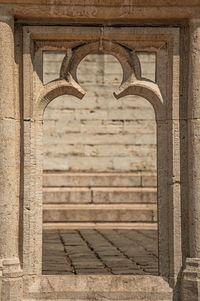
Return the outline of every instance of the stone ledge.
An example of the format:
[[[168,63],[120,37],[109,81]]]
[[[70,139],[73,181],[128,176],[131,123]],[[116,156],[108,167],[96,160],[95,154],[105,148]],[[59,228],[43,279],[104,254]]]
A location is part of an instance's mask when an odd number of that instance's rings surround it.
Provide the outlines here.
[[[83,299],[88,300],[100,300],[104,299],[109,300],[115,300],[154,301],[171,301],[173,297],[172,289],[169,286],[166,280],[158,276],[148,276],[133,275],[129,276],[107,275],[56,275],[44,275],[40,276],[24,277],[24,301],[45,300],[61,299],[62,300],[79,300]]]
[[[141,203],[139,204],[146,203],[152,203],[156,204],[157,202],[157,190],[154,188],[104,188],[100,187],[102,188],[92,188],[93,194],[93,202],[96,203]]]
[[[97,187],[99,188],[93,187],[89,188],[85,187],[86,188],[80,187],[44,187],[43,190],[43,204],[59,204],[63,203],[68,204],[72,203],[77,204],[81,204],[86,203],[84,204],[95,203],[103,204],[116,203],[152,203],[157,204],[157,188],[149,188],[143,187],[139,188],[133,187],[135,188],[125,187]]]
[[[197,0],[168,0],[166,4],[166,0],[153,0],[147,2],[146,0],[139,0],[132,1],[131,5],[129,0],[125,1],[121,2],[123,1],[111,1],[103,0],[99,1],[93,0],[82,1],[78,0],[74,0],[72,5],[92,5],[97,7],[100,6],[110,6],[117,7],[126,6],[130,7],[141,6],[149,7],[156,6],[172,7],[181,6],[199,6],[199,1]],[[32,5],[54,6],[58,6],[63,5],[67,6],[72,4],[71,0],[45,0],[47,1],[41,0],[1,0],[0,3],[15,4],[25,4],[29,5],[34,4]]]
[[[70,229],[138,229],[149,230],[149,229],[153,230],[157,230],[158,227],[157,223],[147,222],[141,222],[143,223],[137,222],[110,222],[112,223],[106,222],[100,222],[102,223],[94,222],[56,222],[58,223],[50,222],[44,222],[43,225],[43,229]]]
[[[44,204],[43,209],[43,221],[46,222],[137,222],[157,222],[157,206],[153,204],[148,205],[146,204],[134,204],[118,205],[114,204],[110,205],[96,205],[92,204],[82,205],[71,205],[59,204],[52,205],[48,204]]]
[[[61,186],[65,187],[69,186],[76,187],[95,186],[100,187],[104,186],[105,187],[123,186],[132,187],[141,187],[139,186],[148,187],[156,187],[157,183],[157,179],[156,172],[144,172],[122,173],[110,173],[102,172],[98,173],[78,172],[80,173],[74,172],[44,172],[43,177],[43,186],[46,187],[53,186],[53,187],[57,186]]]

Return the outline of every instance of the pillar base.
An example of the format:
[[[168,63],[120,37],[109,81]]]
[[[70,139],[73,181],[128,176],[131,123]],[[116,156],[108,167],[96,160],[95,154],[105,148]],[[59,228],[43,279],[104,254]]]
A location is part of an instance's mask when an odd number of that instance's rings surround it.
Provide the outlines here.
[[[23,299],[23,282],[22,277],[12,278],[8,278],[0,277],[0,300],[3,301],[22,301]]]
[[[187,258],[186,261],[186,266],[183,272],[182,285],[181,293],[182,297],[181,300],[184,301],[200,301],[200,258]]]
[[[23,288],[22,271],[20,265],[19,259],[18,258],[14,258],[10,259],[6,258],[7,259],[1,259],[0,262],[0,300],[5,301],[22,301],[23,299]]]
[[[18,258],[7,258],[5,259],[0,259],[0,276],[5,277],[13,278],[14,277],[18,277],[22,276],[22,272],[19,260]]]

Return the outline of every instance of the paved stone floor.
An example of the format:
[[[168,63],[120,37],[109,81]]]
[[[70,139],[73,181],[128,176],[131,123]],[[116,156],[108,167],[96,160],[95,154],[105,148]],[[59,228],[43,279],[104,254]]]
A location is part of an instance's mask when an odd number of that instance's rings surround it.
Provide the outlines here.
[[[79,230],[44,230],[43,237],[43,274],[113,274],[117,275],[136,274],[149,274],[158,275],[158,265],[157,230],[145,230],[103,229],[81,229]]]

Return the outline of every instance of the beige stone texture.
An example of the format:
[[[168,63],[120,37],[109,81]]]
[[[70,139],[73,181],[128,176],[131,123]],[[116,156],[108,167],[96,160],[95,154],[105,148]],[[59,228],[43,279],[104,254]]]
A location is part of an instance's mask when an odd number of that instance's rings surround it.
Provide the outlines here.
[[[96,171],[97,172],[143,170],[156,170],[156,127],[154,111],[151,106],[146,100],[136,96],[127,97],[118,101],[115,100],[112,94],[115,89],[120,85],[122,76],[122,69],[117,59],[110,55],[104,54],[90,54],[81,62],[78,68],[77,74],[80,84],[87,92],[82,102],[70,96],[61,96],[51,102],[45,110],[43,138],[44,144],[44,160],[43,166],[44,170]],[[43,72],[43,80],[45,84],[59,77],[59,70],[65,53],[45,52],[43,55],[44,59]],[[138,53],[141,66],[142,76],[151,80],[155,80],[155,55],[152,53]]]
[[[189,26],[190,35],[189,58],[189,75],[190,79],[188,89],[188,95],[189,99],[188,104],[188,165],[188,196],[189,202],[188,206],[189,216],[189,252],[186,260],[185,269],[183,273],[182,288],[182,300],[186,301],[189,297],[193,300],[199,300],[199,277],[198,270],[199,272],[200,242],[199,235],[200,223],[199,216],[200,212],[199,201],[200,192],[199,169],[199,140],[200,130],[199,91],[198,87],[199,83],[199,49],[200,27],[200,19],[191,19]]]
[[[133,173],[79,173],[74,173],[76,172],[71,173],[67,172],[68,173],[64,173],[58,172],[60,173],[43,173],[43,187],[67,187],[65,186],[74,187],[107,187],[112,186],[116,187],[120,186],[131,187],[140,187],[142,182],[144,178],[152,178],[152,182],[155,177],[155,173],[139,173],[141,172]],[[149,186],[155,186],[155,181],[153,183],[154,185],[146,185]],[[146,186],[145,184],[141,186]],[[151,181],[150,179],[147,181]]]
[[[36,278],[33,276],[24,280],[25,290],[25,300],[33,300],[38,291],[41,291],[44,297],[50,295],[55,299],[58,291],[62,294],[64,300],[73,300],[73,298],[79,299],[83,297],[89,300],[93,298],[94,300],[111,299],[113,296],[116,300],[131,299],[138,301],[141,300],[147,301],[160,300],[169,301],[172,297],[172,289],[167,284],[167,282],[160,277],[156,276],[119,276],[97,275],[99,276],[77,275],[75,277],[63,275],[58,276],[56,275],[46,275],[40,278]],[[97,282],[99,286],[95,286]],[[145,286],[145,292],[143,291]]]
[[[145,173],[142,177],[142,186],[147,187],[145,186],[150,187],[157,187],[157,176],[153,174],[150,173],[149,175],[145,175]]]
[[[159,180],[158,184],[159,222],[159,231],[160,235],[159,242],[159,246],[161,253],[159,257],[161,275],[165,277],[169,276],[176,281],[176,269],[179,263],[172,260],[173,250],[169,248],[169,238],[173,236],[172,228],[168,227],[170,213],[167,212],[173,208],[168,203],[168,182],[171,183],[171,167],[169,164],[172,155],[171,148],[167,146],[167,141],[172,138],[169,133],[172,129],[168,123],[166,111],[166,100],[164,100],[156,83],[152,83],[140,78],[140,71],[137,64],[137,60],[131,61],[127,49],[120,48],[123,46],[116,46],[114,42],[108,44],[104,42],[102,45],[109,51],[117,55],[121,62],[124,74],[123,82],[118,91],[113,95],[117,98],[127,95],[135,95],[144,97],[153,105],[158,125],[158,164]],[[44,221],[46,225],[49,222],[55,221],[59,223],[66,222],[76,224],[81,221],[86,222],[97,223],[120,220],[125,224],[131,221],[135,213],[135,218],[141,225],[141,221],[146,221],[156,222],[157,218],[157,210],[153,207],[156,204],[127,204],[122,206],[122,204],[114,204],[110,205],[106,204],[81,204],[60,204],[58,209],[58,204],[44,204]],[[74,50],[68,64],[66,58],[61,69],[61,76],[70,82],[65,87],[66,94],[73,94],[78,96],[77,91],[81,91],[77,85],[76,70],[78,65],[74,59],[80,56],[79,60],[92,50],[96,52],[98,49],[98,43],[90,43]],[[64,80],[59,79],[44,86],[44,88],[37,86],[42,91],[36,99],[36,104],[33,108],[33,115],[37,120],[42,118],[42,113],[48,103],[52,100],[55,95],[61,95],[64,88]],[[173,48],[172,40],[178,38],[178,30],[166,29],[132,29],[126,29],[126,39],[128,40],[136,34],[153,35],[152,40],[157,34],[161,42],[163,39],[163,33],[167,33],[166,46],[169,51],[167,54],[170,65],[172,62],[172,56],[173,51],[178,51],[176,43]],[[40,167],[31,177],[37,188],[39,201],[41,202],[41,165],[35,165]],[[40,132],[40,127],[33,128],[30,142],[35,141],[38,152],[33,158],[40,164],[41,162],[41,155],[40,151],[41,143],[41,137],[35,140],[33,138],[36,130]],[[59,40],[66,34],[72,34],[66,27],[63,33],[63,28],[51,28],[51,34]],[[106,28],[104,34],[107,39],[113,38],[117,41],[121,38],[118,31],[114,28],[112,32]],[[27,27],[25,30],[27,39],[31,39],[30,31],[34,32],[34,38],[41,39],[41,30],[38,34],[38,28],[34,27],[33,28]],[[163,72],[167,80],[165,87],[171,88],[170,74],[168,69],[164,68]],[[30,78],[24,78],[25,81],[26,93],[30,93],[28,89],[31,89]],[[29,258],[32,259],[37,253],[39,259],[39,245],[33,247],[34,255]],[[80,39],[80,30],[77,26],[74,30],[72,37],[78,35]],[[70,142],[77,143],[78,140],[73,137],[73,133],[68,136]],[[26,260],[29,273],[33,270],[31,261]],[[147,138],[135,136],[135,140],[144,143]],[[30,58],[26,57],[23,64],[32,66]],[[174,65],[172,72],[176,73],[179,68],[178,63]],[[85,28],[82,32],[87,39],[88,29]],[[101,145],[102,140],[99,136],[95,143]],[[84,142],[88,143],[89,136],[86,134]],[[163,44],[159,42],[156,47],[161,48]],[[126,138],[121,142],[130,144]],[[124,28],[120,33],[124,38]],[[133,47],[134,42],[129,43],[129,47]],[[134,133],[131,133],[128,138],[133,138]],[[177,91],[176,89],[173,96],[177,97]],[[127,61],[122,59],[121,55],[126,57]],[[97,35],[102,36],[97,28]],[[27,51],[29,51],[30,44],[27,44]],[[137,44],[142,48],[145,44]],[[79,160],[73,160],[78,165]],[[169,144],[175,147],[176,152],[176,144]],[[43,32],[47,34],[47,27]],[[42,207],[37,213],[38,217]],[[31,103],[26,107],[31,108]],[[91,33],[95,35],[95,29]],[[36,226],[35,220],[32,226]],[[166,144],[163,145],[163,138]],[[47,39],[44,43],[49,43]],[[116,54],[116,49],[120,52]],[[142,176],[140,183],[142,186]],[[81,217],[77,218],[77,213]],[[36,238],[36,233],[32,232]],[[33,192],[32,199],[35,197]],[[149,42],[149,48],[152,42]],[[71,75],[68,73],[71,69]],[[32,144],[34,150],[35,145]],[[169,258],[169,262],[165,259]]]
[[[138,204],[114,205],[100,205],[102,204],[94,205],[69,205],[63,204],[57,205],[45,204],[43,207],[43,221],[46,222],[117,222],[132,222],[130,221],[139,222],[156,222],[157,220],[156,206],[152,204],[146,205],[148,204],[136,205]]]
[[[92,189],[93,195],[93,202],[96,203],[152,203],[156,204],[157,202],[157,190],[154,188],[94,188]]]
[[[72,222],[68,223],[64,222],[56,222],[58,223],[51,222],[43,223],[43,230],[51,230],[60,230],[65,229],[69,230],[80,229],[119,229],[124,230],[122,229],[128,230],[133,229],[142,230],[140,229],[147,230],[156,230],[157,232],[158,226],[157,228],[157,223],[152,223],[152,221],[150,222],[120,222],[122,223],[116,222],[111,222],[113,223],[107,222]]]
[[[121,204],[121,208],[123,209],[124,204],[157,204],[156,174],[156,172],[144,172],[126,173],[91,173],[53,172],[47,172],[43,174],[43,204],[74,204],[74,211],[76,209],[77,204]],[[81,213],[77,209],[76,214],[76,221],[80,218]],[[133,223],[137,222],[137,218],[133,214],[132,219]],[[104,218],[102,213],[101,222],[106,222],[107,218]],[[56,228],[59,221],[58,214],[55,226]],[[53,222],[49,215],[48,223]],[[149,219],[147,215],[147,220],[143,219],[144,222],[149,222]],[[62,213],[60,210],[60,218],[62,221]],[[87,221],[85,220],[86,223],[90,222],[90,216]],[[88,206],[88,211],[91,209]]]
[[[89,54],[80,64],[77,71],[77,76],[80,84],[87,92],[82,103],[74,97],[66,96],[61,96],[50,103],[44,112],[43,146],[43,169],[48,172],[44,174],[43,185],[47,188],[43,188],[43,203],[48,204],[84,204],[91,203],[104,204],[114,203],[118,204],[131,203],[157,203],[156,191],[150,184],[150,189],[132,189],[125,186],[140,187],[143,180],[143,173],[134,172],[131,177],[130,171],[145,170],[150,170],[149,176],[153,173],[155,178],[156,160],[156,128],[155,115],[152,107],[146,100],[136,96],[129,97],[116,101],[112,93],[120,85],[122,76],[122,68],[116,58],[110,55],[101,53],[97,54]],[[45,84],[59,77],[60,70],[65,52],[50,52],[46,51],[43,55],[43,80]],[[155,53],[138,53],[140,61],[142,76],[155,82]],[[75,221],[81,220],[81,215],[74,205],[76,214]],[[100,209],[98,210],[101,215],[101,222],[107,222],[107,216],[103,217]],[[57,215],[55,226],[57,222],[62,220],[62,212]],[[150,220],[145,211],[143,221],[147,222]],[[70,171],[70,183],[69,176],[61,176],[65,171]],[[132,222],[137,222],[139,217],[132,215]],[[49,212],[48,222],[53,222],[52,216]],[[88,216],[88,220],[84,218],[84,222],[90,222],[92,217]],[[77,182],[77,189],[69,188]],[[112,189],[113,185],[123,187]],[[84,175],[84,171],[93,173]],[[102,185],[101,189],[94,187]],[[46,183],[47,177],[49,182],[48,186]],[[82,171],[82,177],[78,172]],[[123,174],[127,170],[129,174]]]
[[[63,187],[65,188],[59,187],[54,187],[52,188],[44,188],[43,191],[43,204],[54,203],[80,203],[91,203],[91,190],[88,188],[69,188]]]
[[[60,203],[99,203],[132,203],[157,203],[157,192],[156,188],[125,188],[121,187],[115,188],[111,187],[91,188],[81,187],[77,188],[63,187],[49,187],[43,189],[43,203],[55,203],[53,204]]]
[[[199,199],[200,195],[199,174],[199,85],[200,5],[199,0],[184,0],[120,1],[72,0],[0,0],[0,137],[0,165],[1,169],[0,182],[0,297],[1,301],[72,300],[120,300],[151,301],[155,300],[176,301],[199,301],[200,297],[199,282],[200,245],[199,232]],[[86,94],[77,78],[77,69],[81,60],[89,54],[100,51],[117,57],[122,66],[123,72],[122,84],[114,95],[120,102],[122,97],[134,95],[145,98],[154,108],[157,125],[158,216],[159,248],[159,276],[74,275],[42,275],[42,153],[43,112],[48,104],[57,97],[64,95],[74,96],[80,99]],[[122,135],[115,139],[113,135],[121,129],[121,124],[100,124],[100,120],[117,116],[118,120],[122,114],[118,106],[108,113],[104,106],[99,115],[86,106],[82,114],[79,107],[71,108],[65,112],[65,117],[69,118],[73,112],[76,118],[87,118],[92,114],[92,118],[85,128],[88,132],[85,138],[69,133],[64,138],[68,137],[69,144],[83,143],[82,154],[96,154],[91,162],[89,171],[99,166],[96,159],[108,158],[108,147],[102,148],[105,141],[102,132],[112,131],[113,136],[109,144],[120,144],[114,165],[109,159],[104,161],[110,169],[121,172],[130,172],[136,168],[127,157],[130,148],[123,148],[127,145],[149,142],[146,135],[152,138],[150,131],[137,136],[130,128],[132,124],[128,122],[127,135]],[[51,209],[51,216],[56,220],[59,215],[63,214],[63,220],[75,220],[75,211],[79,210],[83,221],[90,217],[91,221],[100,223],[103,216],[115,221],[120,219],[126,225],[132,216],[130,212],[138,212],[138,222],[144,219],[144,211],[139,211],[142,205],[148,207],[149,220],[156,222],[157,210],[151,208],[156,204],[125,204],[123,211],[120,204],[90,204],[91,210],[84,204],[78,204],[75,210],[72,204],[56,204],[45,204],[46,208]],[[48,50],[61,52],[70,49],[62,64],[58,80],[53,81],[44,85],[42,81],[42,52]],[[137,52],[153,52],[157,55],[155,83],[145,79],[138,63],[138,57],[131,49]],[[70,159],[65,165],[68,171],[75,165],[85,171],[87,167],[82,160],[74,160]],[[124,116],[131,122],[132,110],[124,110]],[[91,136],[96,139],[93,148],[88,147]],[[126,159],[122,165],[118,162],[120,157],[120,151]],[[99,126],[100,133],[96,136],[92,129]],[[48,218],[50,210],[46,210],[44,217]],[[78,152],[72,146],[68,152]],[[97,206],[101,206],[102,211],[95,211]],[[80,133],[80,128],[75,126],[76,133]],[[108,71],[115,69],[111,63]],[[91,104],[96,104],[92,95]],[[94,70],[95,79],[99,74]],[[136,165],[142,166],[140,159]]]
[[[7,11],[1,10],[0,17],[0,88],[0,135],[1,139],[0,148],[0,229],[1,233],[0,238],[0,296],[1,300],[22,300],[22,272],[20,264],[19,251],[19,222],[19,184],[18,171],[19,163],[17,165],[19,140],[19,119],[16,113],[15,94],[14,67],[15,69],[14,56],[14,23],[13,16]],[[16,298],[14,297],[16,293]]]
[[[0,19],[0,40],[1,44],[0,46],[1,50],[0,57],[0,67],[2,71],[0,79],[0,126],[1,146],[0,159],[1,177],[0,186],[1,184],[0,204],[1,208],[0,212],[1,216],[1,228],[2,232],[0,244],[0,257],[3,261],[8,258],[17,260],[18,254],[18,233],[17,228],[19,223],[18,219],[19,209],[16,205],[17,194],[16,171],[16,149],[15,151],[17,121],[15,119],[14,90],[14,54],[13,21],[13,17],[8,14],[2,12]],[[9,227],[6,221],[8,219]]]

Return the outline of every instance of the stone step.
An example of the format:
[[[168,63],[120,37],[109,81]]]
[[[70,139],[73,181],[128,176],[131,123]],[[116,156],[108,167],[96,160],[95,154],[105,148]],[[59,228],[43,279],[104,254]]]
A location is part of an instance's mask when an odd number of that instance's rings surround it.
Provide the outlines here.
[[[121,203],[138,203],[143,204],[148,203],[157,204],[157,189],[148,187],[132,187],[134,188],[126,187],[89,187],[91,188],[85,187],[43,187],[43,204],[59,204],[63,203],[67,204],[72,203],[80,204],[95,203],[103,204],[116,203],[114,204]]]
[[[143,275],[64,275],[44,275],[39,278],[36,276],[26,277],[24,283],[24,301],[30,301],[37,300],[41,301],[46,300],[57,300],[59,296],[61,301],[80,300],[111,300],[120,301],[124,300],[145,301],[173,301],[173,291],[168,284],[166,280],[159,276]]]
[[[102,188],[92,188],[93,196],[93,202],[96,203],[142,203],[152,203],[156,204],[157,202],[157,189],[155,188],[112,188],[114,187],[109,188],[105,188],[101,187]]]
[[[62,173],[58,172],[44,172],[43,177],[43,186],[46,187],[93,187],[91,186],[98,187],[157,187],[157,177],[155,172],[143,172],[121,173],[89,173],[81,172],[77,173],[63,172]]]
[[[108,222],[44,222],[43,225],[43,229],[47,229],[51,230],[60,229],[60,230],[67,229],[114,229],[127,229],[152,230],[156,230],[159,228],[158,227],[157,223],[147,222],[119,222],[121,223],[115,222],[110,223]]]
[[[157,208],[156,204],[107,204],[43,204],[43,222],[62,222],[119,222],[157,222]]]

